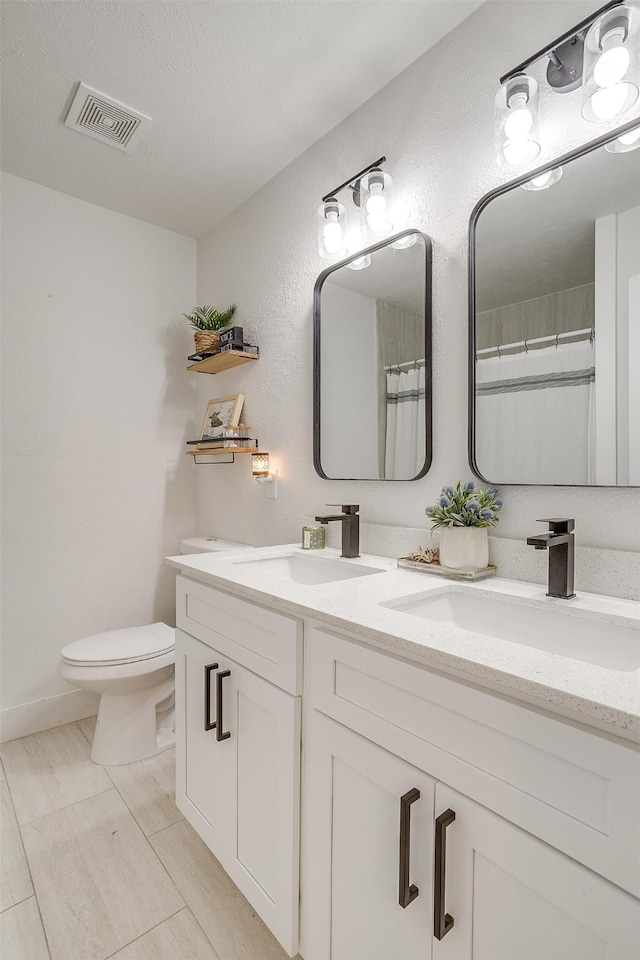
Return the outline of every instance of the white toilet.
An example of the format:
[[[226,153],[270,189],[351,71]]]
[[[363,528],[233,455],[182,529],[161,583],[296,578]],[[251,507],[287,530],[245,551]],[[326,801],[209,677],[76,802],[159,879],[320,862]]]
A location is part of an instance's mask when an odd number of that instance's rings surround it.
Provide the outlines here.
[[[59,675],[76,687],[101,694],[91,757],[94,762],[106,765],[125,764],[150,757],[171,747],[175,743],[174,720],[174,639],[174,629],[161,622],[121,629],[90,636],[74,642],[63,648],[58,668]],[[187,538],[180,543],[180,553],[187,554],[252,549],[248,545],[210,538]]]

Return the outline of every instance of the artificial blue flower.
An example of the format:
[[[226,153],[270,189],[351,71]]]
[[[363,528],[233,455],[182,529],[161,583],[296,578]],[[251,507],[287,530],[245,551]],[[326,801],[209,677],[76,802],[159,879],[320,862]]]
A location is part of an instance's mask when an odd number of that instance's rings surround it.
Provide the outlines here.
[[[466,508],[476,512],[480,510],[480,504],[477,500],[473,499],[466,504]]]
[[[496,499],[495,498],[494,503],[497,508],[501,508],[503,505],[503,501],[500,499]]]
[[[497,489],[494,487],[489,487],[487,490],[487,494],[493,496],[497,493]]]
[[[439,506],[443,508],[449,507],[451,503],[450,499],[449,498],[445,496],[441,496],[438,501]]]
[[[433,514],[434,508],[432,507],[427,507],[425,510],[426,515],[430,516]]]
[[[445,486],[443,489],[442,493],[447,496],[449,497],[453,496],[454,492],[454,488],[451,486]]]
[[[466,482],[464,487],[465,491],[471,491],[475,489],[475,484],[474,482],[470,480],[470,481]]]
[[[486,507],[481,510],[480,515],[484,520],[491,520],[494,516],[494,511]]]

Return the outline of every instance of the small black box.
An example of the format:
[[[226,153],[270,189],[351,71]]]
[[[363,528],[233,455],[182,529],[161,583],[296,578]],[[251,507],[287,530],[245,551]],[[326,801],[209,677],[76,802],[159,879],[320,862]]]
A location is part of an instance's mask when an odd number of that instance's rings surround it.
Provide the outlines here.
[[[220,341],[221,345],[230,344],[236,349],[242,349],[243,341],[243,328],[239,326],[232,326],[221,329],[220,333]]]

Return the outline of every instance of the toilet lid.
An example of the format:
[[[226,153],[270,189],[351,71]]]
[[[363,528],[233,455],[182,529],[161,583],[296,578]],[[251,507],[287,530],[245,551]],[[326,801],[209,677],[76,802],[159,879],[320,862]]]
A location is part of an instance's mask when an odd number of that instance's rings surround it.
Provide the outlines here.
[[[174,648],[175,630],[161,621],[153,624],[116,630],[90,636],[76,641],[64,647],[60,654],[65,662],[80,665],[121,664],[153,658],[168,652]]]

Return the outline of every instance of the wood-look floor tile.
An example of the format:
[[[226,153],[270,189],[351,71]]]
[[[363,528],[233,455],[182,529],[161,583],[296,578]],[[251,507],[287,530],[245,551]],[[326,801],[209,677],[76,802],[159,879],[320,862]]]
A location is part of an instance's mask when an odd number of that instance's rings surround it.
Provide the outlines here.
[[[112,789],[30,823],[22,828],[23,840],[53,960],[103,960],[184,907],[184,903],[117,791]]]
[[[49,960],[49,953],[36,900],[33,896],[2,913],[0,917],[0,955],[3,960]]]
[[[2,755],[7,780],[10,786],[17,819],[21,825],[52,813],[72,804],[110,789],[112,784],[104,769],[90,761],[88,744],[75,723],[71,723],[7,743],[3,746]]]
[[[183,819],[182,815],[175,805],[175,750],[168,750],[154,757],[133,763],[105,768],[108,774],[143,831],[148,836]]]
[[[93,716],[76,721],[78,726],[89,744],[92,745],[96,726],[97,716]]]
[[[225,872],[217,860],[187,822],[182,821],[148,838],[150,843],[156,851],[189,907],[222,960],[287,960],[287,955],[268,929]]]
[[[189,910],[185,908],[179,913],[165,921],[114,955],[110,960],[219,960],[218,956]]]
[[[33,888],[18,826],[15,816],[7,783],[3,781],[0,785],[0,910],[5,910],[33,895]]]

